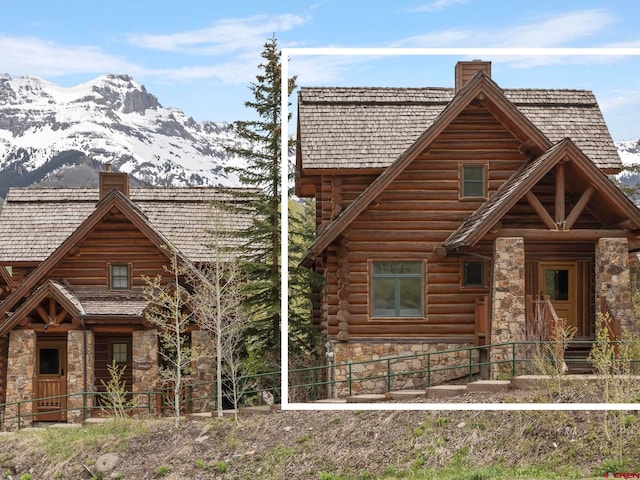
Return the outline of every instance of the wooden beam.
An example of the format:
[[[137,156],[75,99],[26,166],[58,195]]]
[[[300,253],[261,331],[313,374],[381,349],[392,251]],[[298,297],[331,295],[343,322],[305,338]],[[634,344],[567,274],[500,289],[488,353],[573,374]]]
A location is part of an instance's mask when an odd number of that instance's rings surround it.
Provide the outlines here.
[[[63,308],[62,311],[57,314],[54,321],[55,321],[56,324],[60,324],[64,319],[66,316],[68,312]]]
[[[56,302],[54,298],[53,297],[49,297],[49,317],[50,321],[55,321],[57,309],[56,308]]]
[[[565,230],[571,230],[573,226],[595,192],[595,188],[593,184],[590,184],[584,192],[566,219],[564,227]]]
[[[562,230],[561,226],[565,221],[565,162],[559,162],[556,166],[555,170],[556,174],[555,179],[555,222],[560,230]]]
[[[568,242],[577,241],[595,241],[601,238],[623,238],[636,239],[636,236],[628,232],[619,230],[590,229],[572,230],[554,230],[532,229],[503,229],[494,234],[488,234],[483,239],[494,239],[500,237],[521,237],[528,241]]]
[[[36,310],[42,320],[45,324],[49,323],[51,319],[48,315],[46,311],[41,307],[43,306],[38,305],[37,307],[36,305]]]
[[[527,191],[526,198],[529,203],[549,230],[557,230],[558,226],[554,221],[551,216],[537,198],[531,191]]]

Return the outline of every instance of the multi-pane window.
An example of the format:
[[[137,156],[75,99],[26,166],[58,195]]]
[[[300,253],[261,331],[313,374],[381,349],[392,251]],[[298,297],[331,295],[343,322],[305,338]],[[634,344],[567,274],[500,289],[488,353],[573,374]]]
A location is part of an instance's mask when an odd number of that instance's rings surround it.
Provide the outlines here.
[[[482,198],[486,196],[485,187],[485,167],[481,165],[463,165],[461,168],[461,197],[466,198]]]
[[[483,287],[485,283],[484,265],[484,261],[463,261],[463,286],[468,287]]]
[[[372,262],[372,269],[371,289],[372,311],[373,317],[423,317],[423,262]]]
[[[127,363],[128,359],[128,343],[112,343],[112,361],[119,363]]]
[[[129,290],[129,265],[111,265],[110,270],[110,283],[111,289],[116,290]]]

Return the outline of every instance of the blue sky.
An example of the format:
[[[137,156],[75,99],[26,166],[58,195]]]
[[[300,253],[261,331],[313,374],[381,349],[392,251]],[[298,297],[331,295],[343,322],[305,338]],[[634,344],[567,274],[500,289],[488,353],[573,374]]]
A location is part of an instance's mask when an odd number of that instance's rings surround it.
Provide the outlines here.
[[[520,48],[635,48],[640,54],[640,10],[633,0],[581,1],[414,0],[398,1],[352,0],[282,1],[238,1],[185,0],[174,2],[140,0],[97,2],[70,0],[27,0],[3,5],[0,20],[0,70],[13,76],[34,75],[68,87],[106,73],[128,73],[155,95],[164,106],[177,107],[198,120],[233,120],[250,118],[252,113],[244,108],[243,102],[250,99],[249,82],[254,81],[264,41],[274,33],[283,48]],[[640,138],[640,55],[593,56],[549,56],[499,55],[495,52],[481,57],[493,62],[493,78],[504,88],[574,88],[594,90],[615,140]],[[456,61],[473,57],[422,55],[396,57],[382,56],[302,56],[291,52],[289,73],[298,75],[298,85],[375,86],[453,86],[453,69]]]

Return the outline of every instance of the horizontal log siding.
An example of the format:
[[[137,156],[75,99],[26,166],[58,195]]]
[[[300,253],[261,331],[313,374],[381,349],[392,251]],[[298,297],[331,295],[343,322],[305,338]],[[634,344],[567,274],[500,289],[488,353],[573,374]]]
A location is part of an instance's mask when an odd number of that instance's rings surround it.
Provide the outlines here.
[[[0,336],[0,404],[5,403],[6,399],[6,392],[7,370],[8,340],[8,336]]]
[[[383,191],[344,232],[342,242],[348,250],[348,300],[342,306],[348,308],[350,338],[413,337],[428,338],[472,338],[474,331],[476,297],[488,293],[486,288],[465,289],[460,287],[460,256],[452,255],[440,260],[432,253],[484,200],[459,200],[459,163],[471,161],[488,165],[488,194],[495,192],[527,159],[527,155],[519,152],[520,142],[483,108],[469,108],[456,120]],[[368,260],[426,260],[426,319],[374,320],[369,318]],[[338,332],[338,314],[340,307],[337,291],[337,257],[333,249],[327,257],[325,300],[330,303],[327,309],[329,337],[335,338]],[[376,179],[374,175],[343,175],[341,179],[341,208],[345,208]],[[492,255],[493,242],[480,242],[475,252],[484,255]],[[325,222],[332,207],[328,205],[318,207],[320,224]],[[326,193],[331,182],[325,175],[320,200],[327,203]]]
[[[108,335],[97,333],[95,335],[95,379],[97,391],[106,392],[106,387],[102,384],[108,384],[110,377],[107,366],[112,362],[110,348],[113,343],[126,343],[128,346],[128,361],[122,376],[121,381],[125,381],[125,387],[126,391],[132,391],[133,380],[132,373],[132,360],[131,356],[132,348],[132,338],[131,334],[125,335]],[[123,364],[119,364],[119,368],[122,368]]]
[[[79,249],[73,250],[47,277],[57,279],[64,279],[73,286],[88,286],[109,287],[109,280],[107,268],[108,264],[132,264],[131,279],[132,287],[142,287],[144,283],[141,277],[143,274],[152,277],[158,274],[169,277],[162,267],[168,264],[169,260],[160,249],[156,246],[129,221],[119,214],[109,214],[79,245]]]

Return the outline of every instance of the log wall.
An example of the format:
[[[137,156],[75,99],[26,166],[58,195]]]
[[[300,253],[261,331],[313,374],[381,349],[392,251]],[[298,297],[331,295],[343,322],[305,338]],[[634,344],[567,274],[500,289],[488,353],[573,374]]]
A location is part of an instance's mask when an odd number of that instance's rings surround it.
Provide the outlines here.
[[[110,377],[107,367],[112,361],[111,357],[110,348],[113,343],[126,343],[128,346],[128,361],[122,379],[125,383],[126,390],[132,392],[132,338],[131,334],[127,335],[108,335],[96,333],[95,338],[95,372],[96,390],[103,392],[107,390],[102,383],[108,384]]]
[[[6,399],[6,391],[7,369],[8,342],[8,336],[0,336],[0,404],[5,403]]]
[[[485,199],[460,199],[460,164],[486,165],[488,196],[496,191],[529,157],[520,151],[521,141],[514,136],[483,107],[469,107],[372,202],[350,225],[336,242],[326,250],[322,266],[325,272],[324,300],[328,307],[318,312],[330,338],[341,340],[364,338],[408,338],[466,340],[473,341],[476,298],[489,293],[489,288],[461,288],[460,267],[463,255],[452,254],[441,260],[432,253]],[[369,314],[369,264],[370,260],[408,260],[425,262],[425,318],[395,320],[372,319]],[[324,175],[316,197],[318,226],[325,225],[350,204],[376,179],[376,175],[356,175],[351,172],[343,172],[338,181],[335,176]],[[511,211],[507,220],[517,226],[543,228],[542,222],[524,199]],[[554,180],[551,174],[535,192],[553,216]],[[593,245],[562,245],[558,253],[563,259],[568,254],[580,258],[593,255]],[[492,256],[493,242],[485,241],[478,244],[473,250],[474,255]],[[527,245],[527,254],[534,258],[548,253],[548,245]],[[576,227],[592,227],[595,221],[587,212]]]
[[[131,279],[132,287],[141,287],[145,285],[141,277],[143,274],[152,277],[158,274],[169,277],[162,267],[170,262],[159,248],[154,245],[142,232],[119,212],[110,214],[49,274],[47,278],[64,279],[73,286],[78,287],[94,286],[105,288],[109,288],[109,277],[108,264],[131,264]]]

